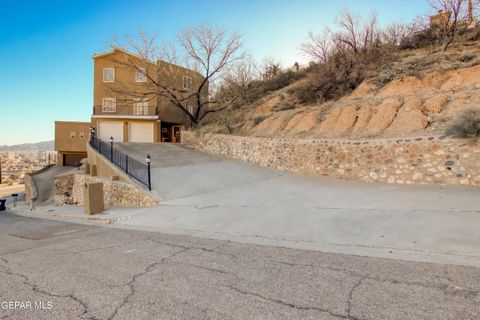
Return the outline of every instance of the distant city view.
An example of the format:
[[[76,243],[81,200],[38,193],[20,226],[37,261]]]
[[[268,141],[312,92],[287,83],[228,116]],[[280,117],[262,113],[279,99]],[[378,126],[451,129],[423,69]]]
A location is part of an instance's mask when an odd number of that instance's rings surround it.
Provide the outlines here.
[[[32,151],[12,151],[0,152],[0,196],[8,195],[17,192],[22,192],[24,189],[24,178],[25,174],[32,173],[42,169],[50,164],[56,163],[56,151],[34,150]]]

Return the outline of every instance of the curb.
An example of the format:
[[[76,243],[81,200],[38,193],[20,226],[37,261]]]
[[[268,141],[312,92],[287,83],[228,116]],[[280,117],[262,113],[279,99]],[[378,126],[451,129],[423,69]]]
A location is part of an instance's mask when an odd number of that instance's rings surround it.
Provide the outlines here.
[[[22,211],[8,211],[8,213],[15,215],[34,218],[42,218],[55,220],[84,222],[87,221],[100,223],[107,224],[112,224],[118,221],[119,219],[100,217],[90,216],[86,215],[82,216],[71,216],[59,213],[47,212],[40,212],[36,210],[30,211],[31,210]]]

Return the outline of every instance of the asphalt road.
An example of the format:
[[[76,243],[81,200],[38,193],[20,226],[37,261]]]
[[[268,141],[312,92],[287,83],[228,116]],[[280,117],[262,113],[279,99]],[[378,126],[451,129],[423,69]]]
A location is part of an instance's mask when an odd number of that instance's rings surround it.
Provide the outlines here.
[[[480,314],[480,268],[454,266],[335,254],[236,243],[225,241],[77,224],[13,216],[2,212],[0,216],[0,319],[256,319],[478,319]]]

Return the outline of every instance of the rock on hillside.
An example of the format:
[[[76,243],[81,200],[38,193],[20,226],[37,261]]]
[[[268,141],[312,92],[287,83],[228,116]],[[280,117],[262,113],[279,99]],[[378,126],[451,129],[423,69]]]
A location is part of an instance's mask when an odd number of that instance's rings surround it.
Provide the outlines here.
[[[366,82],[361,85],[351,94],[335,102],[330,102],[317,106],[297,106],[293,110],[275,111],[276,106],[281,102],[277,95],[286,93],[278,93],[257,104],[252,111],[259,119],[255,121],[248,121],[239,130],[237,134],[261,136],[318,137],[389,137],[433,133],[440,133],[445,125],[459,110],[472,106],[480,106],[480,65],[459,70],[439,73],[427,74],[421,78],[413,77],[408,77],[391,82],[381,89],[377,89]]]

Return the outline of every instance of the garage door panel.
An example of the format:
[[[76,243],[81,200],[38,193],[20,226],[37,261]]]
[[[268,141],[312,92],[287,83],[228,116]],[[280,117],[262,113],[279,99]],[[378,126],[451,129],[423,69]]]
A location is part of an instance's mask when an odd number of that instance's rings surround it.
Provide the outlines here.
[[[150,123],[132,122],[130,123],[129,124],[129,142],[134,142],[153,143],[154,141],[154,127],[153,123]]]
[[[109,141],[110,137],[113,137],[116,142],[124,142],[123,127],[123,122],[98,122],[98,137],[103,140],[105,141]]]

